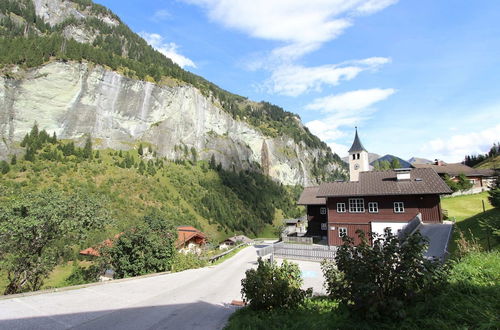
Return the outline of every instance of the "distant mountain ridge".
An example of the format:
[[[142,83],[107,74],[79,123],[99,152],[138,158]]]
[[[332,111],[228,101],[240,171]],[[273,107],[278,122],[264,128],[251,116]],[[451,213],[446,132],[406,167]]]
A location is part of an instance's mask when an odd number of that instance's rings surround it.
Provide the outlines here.
[[[408,162],[411,164],[430,164],[434,163],[434,161],[423,158],[415,157],[413,157],[408,160]]]
[[[377,161],[379,162],[384,161],[388,161],[389,163],[393,161],[393,159],[397,159],[399,161],[401,169],[402,168],[411,168],[411,164],[407,161],[406,161],[399,157],[393,155],[387,154],[375,160],[370,163],[371,166],[375,166],[374,165]]]

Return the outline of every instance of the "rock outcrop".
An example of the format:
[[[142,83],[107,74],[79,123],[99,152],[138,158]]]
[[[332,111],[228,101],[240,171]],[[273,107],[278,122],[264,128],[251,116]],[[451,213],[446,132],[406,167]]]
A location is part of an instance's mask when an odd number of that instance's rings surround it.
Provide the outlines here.
[[[0,157],[4,158],[11,153],[36,121],[41,129],[45,129],[51,134],[54,130],[58,137],[66,139],[81,139],[88,134],[92,136],[96,148],[133,149],[141,142],[151,143],[159,155],[173,160],[187,156],[185,151],[194,149],[199,159],[208,159],[212,156],[226,168],[257,170],[261,168],[275,179],[285,184],[298,184],[307,185],[315,183],[309,174],[313,161],[322,157],[326,150],[308,148],[304,143],[296,143],[291,137],[285,136],[270,138],[245,122],[234,119],[217,105],[213,98],[202,95],[199,90],[189,85],[163,86],[129,78],[100,66],[84,62],[51,62],[35,69],[25,70],[16,67],[0,77]],[[336,164],[330,163],[331,170],[336,168]]]

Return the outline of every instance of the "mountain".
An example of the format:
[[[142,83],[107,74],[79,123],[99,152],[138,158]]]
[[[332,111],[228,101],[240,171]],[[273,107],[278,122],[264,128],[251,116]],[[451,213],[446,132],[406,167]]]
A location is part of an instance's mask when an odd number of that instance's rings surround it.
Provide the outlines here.
[[[0,135],[0,157],[6,159],[10,154],[21,153],[19,143],[36,121],[40,129],[56,133],[59,138],[81,141],[90,135],[96,147],[125,150],[136,149],[140,143],[152,146],[158,156],[174,160],[193,158],[207,160],[213,158],[226,169],[259,171],[282,183],[307,185],[341,176],[345,173],[345,166],[326,144],[308,131],[298,116],[266,102],[255,102],[226,91],[200,77],[182,69],[150,46],[109,10],[88,0],[7,0],[0,3]]]
[[[408,168],[412,167],[410,163],[396,156],[388,154],[382,156],[370,163],[370,165],[374,166],[375,162],[387,161],[390,163],[393,159],[397,159],[399,161],[401,169],[402,168]]]
[[[433,164],[434,162],[430,160],[424,158],[414,157],[413,157],[408,160],[408,162],[411,164]]]

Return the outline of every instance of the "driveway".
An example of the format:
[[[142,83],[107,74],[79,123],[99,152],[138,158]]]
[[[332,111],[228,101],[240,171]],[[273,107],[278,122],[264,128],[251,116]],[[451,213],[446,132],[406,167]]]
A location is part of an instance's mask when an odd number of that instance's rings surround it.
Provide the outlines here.
[[[0,300],[0,329],[155,329],[222,329],[235,308],[229,304],[234,300],[241,300],[240,283],[247,269],[255,266],[257,257],[255,247],[251,246],[242,250],[235,256],[218,265],[175,273],[108,283],[79,289],[17,297]]]

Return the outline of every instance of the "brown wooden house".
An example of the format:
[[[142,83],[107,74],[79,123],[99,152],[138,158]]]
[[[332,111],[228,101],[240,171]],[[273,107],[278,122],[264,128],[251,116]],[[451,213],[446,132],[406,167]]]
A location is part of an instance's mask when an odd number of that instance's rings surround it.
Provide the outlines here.
[[[457,182],[461,174],[465,175],[472,185],[471,192],[478,193],[489,189],[490,184],[494,181],[495,175],[495,171],[488,169],[476,169],[460,163],[455,163],[449,164],[439,160],[437,160],[432,164],[414,164],[414,168],[433,168],[443,179],[447,174],[451,180]]]
[[[319,186],[313,187],[305,187],[298,201],[298,205],[302,205],[306,207],[307,229],[306,236],[312,237],[323,238],[327,238],[327,214],[326,199],[324,198],[317,197]]]
[[[424,223],[442,223],[442,214],[440,204],[440,195],[452,193],[450,189],[433,169],[397,169],[399,170],[363,172],[359,173],[359,181],[353,182],[334,182],[322,184],[317,190],[316,197],[326,199],[328,223],[328,245],[338,246],[342,244],[342,236],[347,235],[355,239],[355,243],[359,244],[359,239],[356,234],[356,230],[361,229],[366,233],[370,232],[382,234],[387,226],[395,233],[400,230],[420,213]]]

